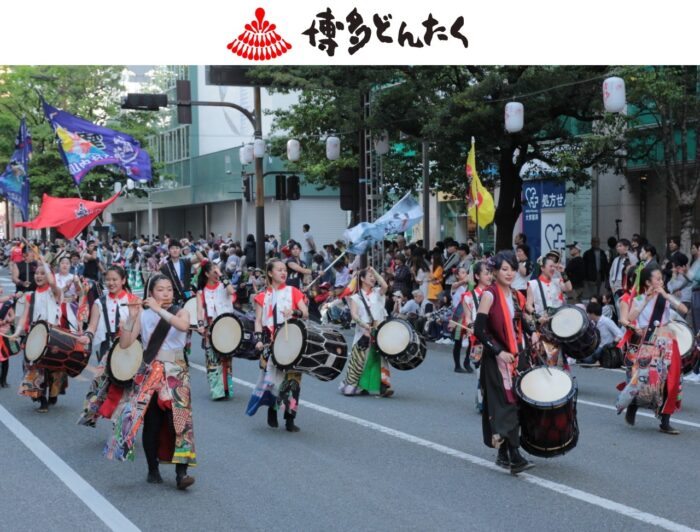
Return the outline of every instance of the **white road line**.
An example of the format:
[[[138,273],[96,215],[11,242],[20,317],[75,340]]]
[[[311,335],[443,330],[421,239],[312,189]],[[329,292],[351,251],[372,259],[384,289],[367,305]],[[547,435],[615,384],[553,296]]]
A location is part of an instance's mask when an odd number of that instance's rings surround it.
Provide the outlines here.
[[[602,508],[639,521],[648,524],[672,531],[694,531],[694,529],[659,516],[654,515],[620,503],[562,484],[529,474],[523,473],[517,477],[529,483],[549,490]],[[311,409],[399,439],[419,446],[427,448],[500,473],[505,471],[493,463],[476,456],[400,431],[300,399],[300,404]],[[255,384],[236,378],[232,378],[235,383],[254,390]],[[190,362],[190,366],[202,372],[206,372],[206,367]]]
[[[130,531],[139,532],[139,528],[135,525],[46,445],[0,404],[0,421],[84,503],[107,527],[116,532]]]
[[[594,402],[578,399],[576,403],[615,411],[618,410],[614,406],[602,404]],[[698,428],[700,428],[700,423],[696,423],[679,419],[673,416],[672,420],[673,424],[683,425]],[[636,415],[641,416],[652,418],[656,417],[654,414],[643,412],[638,411]]]

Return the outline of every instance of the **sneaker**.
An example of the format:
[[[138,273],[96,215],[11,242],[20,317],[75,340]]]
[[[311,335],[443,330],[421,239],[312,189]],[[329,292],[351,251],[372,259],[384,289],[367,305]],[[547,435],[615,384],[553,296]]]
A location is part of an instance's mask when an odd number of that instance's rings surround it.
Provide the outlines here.
[[[459,373],[465,374],[466,373],[470,373],[467,370],[459,367],[458,367],[454,369],[454,372]]]
[[[665,425],[664,426],[663,424],[659,426],[659,430],[664,433],[672,435],[679,435],[680,431],[669,424]]]
[[[176,484],[178,490],[185,490],[195,482],[194,477],[187,475],[180,477],[176,477]]]
[[[150,483],[155,484],[159,484],[163,483],[163,480],[158,470],[154,470],[156,471],[149,471],[148,475],[147,476],[147,482]]]

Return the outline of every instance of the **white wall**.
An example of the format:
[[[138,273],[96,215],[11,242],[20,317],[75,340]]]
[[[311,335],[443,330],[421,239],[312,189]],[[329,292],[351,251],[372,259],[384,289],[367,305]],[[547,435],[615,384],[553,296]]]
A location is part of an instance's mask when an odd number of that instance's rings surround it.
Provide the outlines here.
[[[199,151],[201,155],[232,148],[251,141],[253,137],[253,128],[245,115],[235,109],[214,107],[198,107],[200,125],[198,133],[199,137]],[[254,106],[253,95],[253,89],[244,87],[233,87],[206,85],[205,74],[205,67],[201,64],[197,69],[197,99],[201,101],[224,101],[234,103],[252,111]],[[263,125],[263,137],[267,138],[270,134],[273,117],[265,114],[265,110],[286,108],[298,101],[298,96],[294,93],[286,95],[280,94],[271,95],[263,88],[262,93]]]

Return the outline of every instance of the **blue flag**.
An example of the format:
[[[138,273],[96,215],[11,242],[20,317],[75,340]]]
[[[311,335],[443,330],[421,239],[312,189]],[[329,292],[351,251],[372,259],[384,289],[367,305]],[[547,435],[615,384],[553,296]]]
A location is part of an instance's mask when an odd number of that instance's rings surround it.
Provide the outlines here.
[[[22,118],[16,139],[15,146],[15,150],[6,169],[0,176],[0,193],[20,209],[23,222],[28,220],[29,187],[28,166],[32,151],[32,144],[31,137],[27,128],[25,119]]]
[[[422,207],[408,193],[387,212],[373,223],[363,222],[346,230],[343,237],[348,243],[347,251],[356,254],[364,254],[370,246],[382,241],[387,235],[403,233],[412,227],[422,219],[423,215]]]
[[[148,153],[140,147],[140,143],[129,135],[97,125],[50,106],[44,100],[43,104],[44,112],[59,140],[59,151],[65,164],[77,185],[79,185],[82,179],[92,168],[102,165],[115,165],[122,169],[129,178],[138,181],[151,181],[151,162]]]

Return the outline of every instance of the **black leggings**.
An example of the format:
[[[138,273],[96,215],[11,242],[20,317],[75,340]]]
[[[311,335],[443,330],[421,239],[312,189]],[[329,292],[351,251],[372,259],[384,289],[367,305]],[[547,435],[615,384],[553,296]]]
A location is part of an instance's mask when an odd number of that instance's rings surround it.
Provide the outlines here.
[[[462,343],[462,338],[454,339],[453,348],[453,360],[454,358],[455,369],[460,368],[460,359]],[[469,359],[465,357],[464,365],[466,368],[469,364]]]
[[[9,359],[0,363],[0,384],[5,383],[7,378],[9,367]]]
[[[145,453],[148,465],[149,471],[154,471],[158,469],[158,451],[160,434],[163,423],[168,423],[169,429],[173,438],[175,437],[173,419],[171,410],[164,411],[159,407],[157,399],[157,392],[152,397],[144,417],[142,440]],[[179,477],[185,475],[187,471],[187,464],[176,464],[176,473]]]

